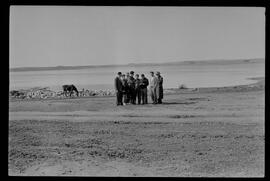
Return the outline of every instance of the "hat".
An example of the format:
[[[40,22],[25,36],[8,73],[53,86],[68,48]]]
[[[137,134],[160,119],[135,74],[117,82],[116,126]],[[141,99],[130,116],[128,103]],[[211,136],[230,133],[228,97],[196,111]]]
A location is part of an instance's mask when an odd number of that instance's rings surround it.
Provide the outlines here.
[[[155,73],[158,75],[160,75],[160,72],[158,71]]]
[[[141,74],[141,76],[144,76],[144,74]]]
[[[134,71],[130,71],[130,74],[134,74]]]
[[[139,76],[139,74],[136,74],[136,76]]]
[[[123,73],[119,72],[118,71],[118,75],[121,75]]]
[[[155,73],[152,71],[150,71],[150,73]]]

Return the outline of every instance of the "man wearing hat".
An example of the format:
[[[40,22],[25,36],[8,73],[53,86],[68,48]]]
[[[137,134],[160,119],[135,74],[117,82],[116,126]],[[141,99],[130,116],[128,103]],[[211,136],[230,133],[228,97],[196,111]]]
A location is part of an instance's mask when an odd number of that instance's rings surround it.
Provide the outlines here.
[[[141,102],[141,88],[140,87],[141,79],[139,79],[139,74],[136,74],[135,77],[135,103],[137,98],[138,102],[139,105]]]
[[[117,77],[116,77],[114,82],[116,95],[116,102],[117,106],[122,105],[123,105],[122,98],[122,93],[123,89],[121,77],[122,77],[122,73],[120,72],[118,72]]]
[[[125,78],[125,74],[122,74],[122,78],[123,90],[123,105],[126,105],[128,102],[127,96],[128,92],[128,88],[127,79]]]
[[[148,103],[147,98],[147,86],[149,85],[149,81],[148,80],[144,75],[145,74],[141,74],[140,86],[141,94],[142,104],[146,104]]]
[[[157,98],[157,102],[158,104],[162,104],[163,94],[163,78],[160,74],[160,72],[156,72],[157,80],[158,80],[156,92]]]
[[[134,71],[130,71],[130,75],[128,81],[129,89],[130,93],[129,94],[130,102],[131,104],[135,104],[136,95],[135,88],[135,82],[134,75]]]
[[[126,83],[127,81],[126,90],[126,104],[130,103],[130,88],[128,82],[129,78],[130,80],[130,75],[128,71],[126,74]]]
[[[150,93],[153,103],[153,104],[157,104],[157,97],[156,92],[158,91],[156,91],[158,84],[158,80],[156,76],[155,78],[154,72],[151,71],[150,74],[151,75],[150,80]]]

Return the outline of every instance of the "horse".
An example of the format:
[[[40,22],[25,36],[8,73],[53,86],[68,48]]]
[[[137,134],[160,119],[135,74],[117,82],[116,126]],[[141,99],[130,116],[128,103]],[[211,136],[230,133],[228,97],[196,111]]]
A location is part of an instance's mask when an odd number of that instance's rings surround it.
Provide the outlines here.
[[[63,90],[64,93],[67,98],[67,93],[69,93],[70,98],[71,96],[71,95],[73,92],[74,90],[76,93],[78,98],[79,94],[79,92],[76,87],[72,84],[70,85],[64,85],[62,86]]]

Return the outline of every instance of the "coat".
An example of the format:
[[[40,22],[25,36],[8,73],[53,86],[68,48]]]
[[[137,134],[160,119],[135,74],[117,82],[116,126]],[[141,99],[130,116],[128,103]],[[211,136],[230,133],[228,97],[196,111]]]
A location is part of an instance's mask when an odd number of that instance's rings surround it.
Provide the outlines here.
[[[152,88],[156,88],[158,85],[158,81],[157,77],[154,76],[153,78],[150,78],[150,87]]]
[[[157,77],[158,82],[157,89],[157,98],[159,99],[163,99],[163,77],[159,76],[160,77]]]
[[[137,78],[139,79],[135,79],[135,89],[140,89],[140,87],[141,79]]]
[[[133,77],[129,77],[127,80],[129,88],[134,89],[135,89],[135,78]]]
[[[114,83],[116,92],[117,91],[122,92],[123,90],[123,85],[121,79],[118,77],[116,77]]]
[[[141,78],[140,85],[141,90],[142,89],[147,88],[147,87],[149,84],[149,82],[147,78],[143,78],[142,80]]]
[[[127,84],[127,79],[123,79],[122,81],[123,89],[123,93],[128,93],[129,91],[128,82]]]

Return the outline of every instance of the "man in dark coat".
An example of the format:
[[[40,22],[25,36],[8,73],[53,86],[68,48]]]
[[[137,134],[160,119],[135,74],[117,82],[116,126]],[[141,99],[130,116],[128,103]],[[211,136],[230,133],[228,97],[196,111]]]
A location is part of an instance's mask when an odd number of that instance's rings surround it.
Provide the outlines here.
[[[129,93],[130,97],[130,102],[131,104],[135,104],[136,95],[135,88],[135,78],[133,77],[134,75],[134,71],[130,71],[130,75],[128,81],[129,88],[130,94]]]
[[[123,91],[123,105],[126,105],[128,102],[128,95],[129,91],[128,93],[129,90],[127,80],[125,76],[125,74],[123,74],[122,77]]]
[[[128,83],[128,82],[130,78],[129,72],[127,72],[126,75],[126,79],[127,83],[126,88],[126,104],[129,104],[131,100],[131,92],[130,94],[131,90],[130,92],[130,87]]]
[[[158,85],[156,91],[157,98],[157,102],[158,104],[162,104],[163,94],[163,78],[160,74],[160,72],[156,72],[156,74],[158,81]]]
[[[116,102],[117,106],[122,105],[123,105],[122,99],[122,95],[123,87],[121,77],[121,72],[118,72],[118,76],[116,77],[114,82],[116,94],[116,98],[117,98]]]
[[[136,97],[135,98],[135,103],[137,98],[138,101],[138,104],[142,103],[141,102],[141,91],[140,86],[141,80],[139,78],[139,74],[136,74],[135,81],[135,93]]]
[[[147,96],[147,86],[149,85],[149,81],[148,80],[144,75],[145,74],[141,74],[140,86],[141,94],[142,104],[146,104],[148,103]]]

